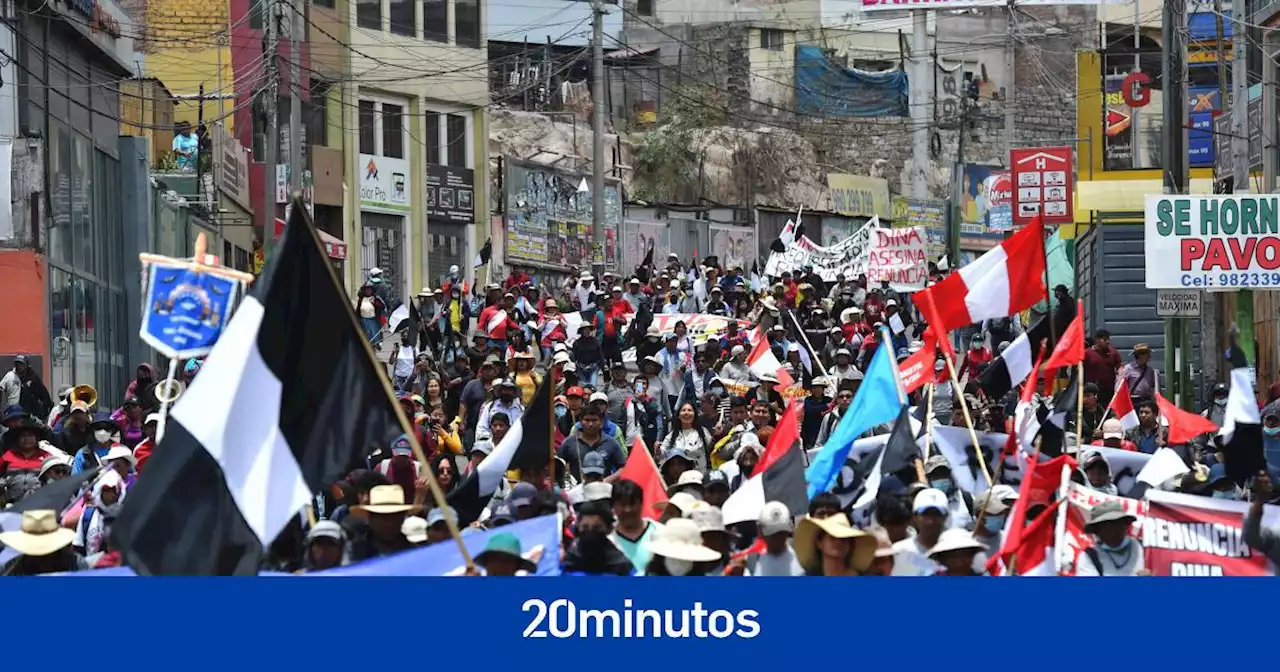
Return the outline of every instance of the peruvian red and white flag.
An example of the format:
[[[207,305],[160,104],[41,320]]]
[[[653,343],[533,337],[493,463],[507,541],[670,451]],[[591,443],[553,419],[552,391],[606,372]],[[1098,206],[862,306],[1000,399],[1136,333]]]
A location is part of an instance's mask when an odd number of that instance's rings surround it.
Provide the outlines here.
[[[760,335],[746,361],[751,371],[759,377],[767,375],[776,377],[779,387],[783,389],[793,386],[796,382],[772,352],[767,336]]]
[[[989,319],[1006,317],[1026,309],[1047,298],[1045,279],[1044,227],[1041,218],[1037,217],[1032,223],[974,261],[951,274],[932,287],[916,293],[912,299],[919,307],[931,302],[938,323],[930,322],[940,333],[964,327]]]
[[[1108,409],[1120,422],[1126,432],[1138,426],[1139,421],[1130,393],[1126,380],[1122,376],[1118,382],[1116,389]]]

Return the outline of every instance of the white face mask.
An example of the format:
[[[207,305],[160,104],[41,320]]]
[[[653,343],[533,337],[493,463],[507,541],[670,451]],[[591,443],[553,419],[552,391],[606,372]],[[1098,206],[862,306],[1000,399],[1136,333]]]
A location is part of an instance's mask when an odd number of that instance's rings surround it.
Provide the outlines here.
[[[680,560],[664,557],[663,562],[665,568],[670,575],[675,576],[684,576],[693,570],[694,563],[690,561]]]
[[[96,442],[103,444],[107,443],[112,438],[112,434],[111,430],[100,429],[96,430],[95,429],[93,434]]]

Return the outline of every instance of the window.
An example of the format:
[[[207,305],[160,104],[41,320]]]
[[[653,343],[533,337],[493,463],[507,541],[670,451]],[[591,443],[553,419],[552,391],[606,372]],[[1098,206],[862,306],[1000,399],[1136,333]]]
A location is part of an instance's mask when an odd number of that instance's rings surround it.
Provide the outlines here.
[[[653,0],[637,0],[636,5],[636,14],[643,16],[654,16],[654,11]]]
[[[465,116],[449,114],[447,118],[446,135],[448,166],[467,168],[467,125]]]
[[[363,154],[376,154],[377,137],[376,126],[377,116],[376,103],[372,101],[362,100],[359,103],[359,152]]]
[[[314,6],[331,9],[336,9],[336,4],[335,0],[311,0]]]
[[[448,42],[448,21],[447,0],[423,0],[422,6],[423,18],[424,39],[433,41]]]
[[[395,34],[412,37],[416,36],[415,13],[415,0],[390,0],[390,31]]]
[[[426,116],[426,133],[427,159],[428,164],[437,165],[442,165],[441,160],[441,145],[440,141],[441,131],[441,114],[433,112],[428,112]]]
[[[778,51],[782,50],[784,42],[784,35],[783,31],[775,29],[766,29],[762,28],[760,31],[760,48],[769,50]]]
[[[75,239],[72,231],[71,200],[71,137],[65,124],[55,121],[50,124],[51,130],[48,151],[50,190],[49,199],[50,205],[48,238],[50,255],[53,261],[73,265],[73,247]]]
[[[319,145],[327,145],[327,100],[332,84],[323,80],[312,79],[310,83],[310,99],[303,104],[304,121],[307,130],[306,137],[313,143]]]
[[[455,22],[456,44],[460,46],[478,48],[480,44],[480,7],[479,0],[455,0]]]
[[[377,30],[381,30],[382,26],[382,11],[381,0],[357,0],[357,24],[359,27]]]
[[[382,150],[381,155],[396,158],[404,158],[405,153],[404,149],[403,106],[382,103]]]
[[[253,30],[263,30],[265,26],[265,6],[266,0],[251,0],[249,11],[249,28]]]
[[[100,274],[98,247],[106,241],[95,229],[92,214],[93,185],[92,140],[77,133],[72,133],[73,145],[71,205],[73,229],[78,249],[74,260],[78,270],[90,274]]]

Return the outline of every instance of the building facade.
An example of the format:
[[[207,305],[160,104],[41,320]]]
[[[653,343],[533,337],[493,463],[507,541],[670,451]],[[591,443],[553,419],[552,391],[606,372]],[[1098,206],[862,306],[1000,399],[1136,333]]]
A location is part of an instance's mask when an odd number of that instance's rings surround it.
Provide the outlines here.
[[[119,134],[121,110],[118,81],[134,76],[142,56],[134,52],[132,20],[113,0],[17,2],[0,45],[7,67],[4,81],[16,83],[16,97],[6,97],[0,115],[0,144],[12,207],[0,221],[0,278],[15,318],[0,334],[0,354],[8,358],[20,353],[36,357],[50,391],[64,385],[91,384],[113,401],[122,394],[130,372],[126,317],[132,309],[125,299],[125,286],[137,280],[125,276],[122,241],[130,224],[121,217]]]
[[[341,126],[346,134],[346,193],[350,194],[353,216],[345,223],[351,258],[344,276],[351,290],[364,282],[371,267],[381,269],[396,302],[417,293],[423,286],[435,286],[451,266],[467,267],[488,231],[487,201],[486,109],[488,98],[484,0],[376,0],[349,2],[334,0],[334,9],[350,37],[350,73],[341,86]]]

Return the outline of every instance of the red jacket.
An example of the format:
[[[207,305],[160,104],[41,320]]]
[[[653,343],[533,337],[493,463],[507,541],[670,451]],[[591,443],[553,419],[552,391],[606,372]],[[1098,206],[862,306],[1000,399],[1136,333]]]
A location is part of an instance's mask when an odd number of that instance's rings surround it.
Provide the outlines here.
[[[134,455],[136,459],[136,470],[140,474],[144,465],[151,455],[154,448],[154,442],[149,439],[144,439],[134,448]]]

